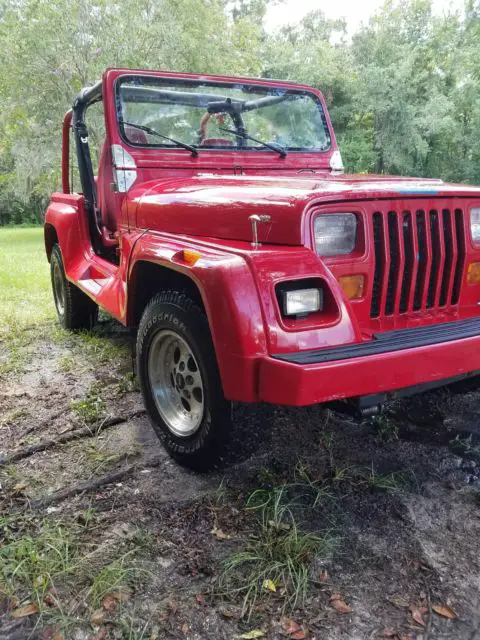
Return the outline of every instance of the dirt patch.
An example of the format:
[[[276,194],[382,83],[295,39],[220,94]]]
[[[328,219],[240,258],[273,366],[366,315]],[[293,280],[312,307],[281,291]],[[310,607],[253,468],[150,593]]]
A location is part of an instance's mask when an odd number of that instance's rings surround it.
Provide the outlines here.
[[[142,410],[141,398],[131,374],[131,336],[113,322],[104,321],[92,335],[67,337],[42,331],[28,345],[20,371],[5,373],[0,382],[0,456],[88,426],[90,433],[0,467],[1,497],[0,560],[3,564],[4,595],[0,595],[0,638],[89,638],[147,638],[228,639],[240,637],[293,638],[310,637],[324,640],[377,638],[472,639],[480,636],[480,449],[479,392],[472,390],[462,394],[439,392],[393,404],[377,424],[359,423],[318,407],[297,410],[264,406],[235,406],[235,418],[244,448],[251,455],[215,474],[197,475],[180,468],[162,450]],[[284,608],[290,584],[265,585],[247,616],[243,615],[245,566],[232,579],[239,592],[218,587],[226,559],[257,546],[261,534],[257,511],[244,507],[255,491],[274,496],[280,486],[301,533],[336,541],[323,552],[309,554],[306,598],[292,610]],[[47,560],[52,539],[61,550],[67,538],[72,549],[68,566],[56,571],[55,595],[46,577],[34,571]],[[128,467],[125,477],[38,508],[35,501],[82,482],[95,481]],[[41,612],[15,620],[15,611],[33,603]],[[455,620],[434,612],[440,606],[452,608]],[[103,430],[97,427],[113,416],[123,420]],[[275,535],[277,543],[289,530],[281,525]],[[30,555],[22,556],[27,539],[33,540]],[[37,566],[31,559],[39,552]]]

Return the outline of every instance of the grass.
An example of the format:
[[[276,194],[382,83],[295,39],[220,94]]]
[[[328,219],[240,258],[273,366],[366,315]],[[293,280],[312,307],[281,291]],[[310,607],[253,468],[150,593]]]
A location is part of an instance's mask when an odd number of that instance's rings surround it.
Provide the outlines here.
[[[21,521],[19,531],[18,522],[10,518],[1,518],[0,523],[0,531],[2,531],[3,543],[0,549],[0,574],[3,588],[9,596],[15,596],[19,594],[38,605],[40,612],[45,606],[45,600],[48,592],[55,592],[57,583],[73,573],[76,567],[77,559],[76,541],[67,528],[60,524],[44,521],[35,532],[28,531],[28,522]]]
[[[449,448],[456,454],[460,456],[469,457],[475,460],[480,461],[480,443],[475,443],[471,433],[468,437],[462,437],[458,434],[449,444]]]
[[[295,514],[295,504],[290,501],[288,485],[281,485],[272,489],[266,490],[260,489],[253,492],[246,501],[246,508],[254,517],[253,527],[244,549],[234,552],[225,560],[218,584],[219,592],[230,597],[241,596],[243,599],[242,616],[250,617],[259,599],[269,593],[274,593],[283,599],[284,607],[292,610],[303,604],[307,595],[309,580],[310,566],[314,557],[328,557],[337,543],[329,531],[318,534],[304,531]]]
[[[2,302],[0,306],[0,348],[0,366],[0,375],[22,372],[28,359],[28,348],[38,338],[39,332],[50,335],[55,342],[66,344],[73,350],[73,355],[81,354],[86,359],[97,364],[106,364],[128,355],[128,347],[121,343],[115,343],[106,336],[101,336],[101,328],[97,327],[91,332],[82,332],[75,336],[60,328],[56,321],[56,314],[51,289],[49,264],[46,257],[43,239],[43,228],[6,227],[0,229],[0,289]],[[75,367],[72,355],[66,355],[59,360],[59,370],[66,373]]]
[[[19,372],[23,369],[27,356],[28,346],[36,339],[39,326],[54,322],[55,312],[51,291],[49,268],[43,243],[43,230],[40,226],[32,228],[0,228],[0,288],[2,302],[0,306],[0,345],[6,345],[0,351],[0,375]]]
[[[119,554],[117,549],[116,558],[109,552],[103,560],[103,566],[92,560],[91,553],[96,547],[88,537],[89,529],[94,517],[93,511],[87,510],[83,515],[86,520],[82,523],[64,522],[45,519],[38,521],[32,518],[14,516],[0,517],[0,594],[4,594],[11,602],[16,601],[18,606],[32,603],[38,610],[37,628],[51,625],[64,630],[83,626],[90,627],[90,613],[101,606],[104,597],[114,593],[119,602],[129,599],[138,577],[146,573],[143,569],[137,568],[136,555],[152,543],[145,533],[138,529],[139,539],[134,537],[129,542],[130,549]],[[75,600],[80,609],[71,609],[71,603]],[[88,604],[87,610],[82,603]]]
[[[40,226],[32,228],[0,228],[0,290],[2,294],[2,303],[0,307],[0,338],[4,332],[13,331],[17,334],[21,330],[55,318],[55,311],[51,291],[49,267],[43,243],[43,230]]]
[[[380,441],[385,443],[399,440],[399,426],[397,422],[385,413],[379,413],[371,419],[371,423],[376,431],[377,436]]]
[[[74,401],[71,404],[71,409],[80,420],[82,422],[86,425],[91,425],[101,420],[105,416],[106,406],[104,401],[99,394],[97,382],[90,389],[85,399]]]

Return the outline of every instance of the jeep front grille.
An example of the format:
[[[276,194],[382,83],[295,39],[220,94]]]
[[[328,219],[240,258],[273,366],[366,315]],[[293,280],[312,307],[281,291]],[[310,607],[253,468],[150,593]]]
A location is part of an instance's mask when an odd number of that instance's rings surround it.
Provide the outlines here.
[[[427,210],[420,209],[411,211],[377,211],[373,213],[373,231],[375,267],[370,316],[376,318],[429,309],[444,308],[458,303],[465,260],[465,241],[463,212],[460,208],[453,211],[449,209]]]

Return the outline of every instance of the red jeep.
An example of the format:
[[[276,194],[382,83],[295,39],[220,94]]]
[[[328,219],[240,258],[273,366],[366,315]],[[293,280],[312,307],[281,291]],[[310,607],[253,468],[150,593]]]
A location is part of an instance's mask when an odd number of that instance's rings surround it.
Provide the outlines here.
[[[200,470],[213,466],[222,456],[232,434],[230,401],[304,405],[349,399],[362,412],[372,411],[391,395],[405,395],[479,373],[480,359],[480,189],[433,180],[376,176],[345,176],[325,102],[319,90],[289,82],[109,68],[99,83],[81,91],[63,124],[62,193],[53,193],[45,218],[45,241],[57,311],[64,328],[91,328],[100,307],[129,327],[138,327],[137,350],[138,373],[146,407],[156,433],[172,456],[183,464]],[[70,132],[74,139],[80,186],[76,191],[69,180]]]

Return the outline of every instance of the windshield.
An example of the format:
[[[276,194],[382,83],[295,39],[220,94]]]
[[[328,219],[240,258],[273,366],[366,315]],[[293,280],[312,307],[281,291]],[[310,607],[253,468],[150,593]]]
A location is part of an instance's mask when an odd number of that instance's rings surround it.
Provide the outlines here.
[[[250,151],[267,150],[274,152],[279,150],[294,151],[326,151],[330,146],[330,136],[321,103],[315,95],[307,91],[239,83],[231,84],[175,79],[164,79],[151,76],[128,76],[120,79],[117,85],[117,113],[121,134],[127,142],[135,146],[163,148],[180,147],[181,143],[201,149],[221,149]],[[159,139],[159,135],[170,139]]]

